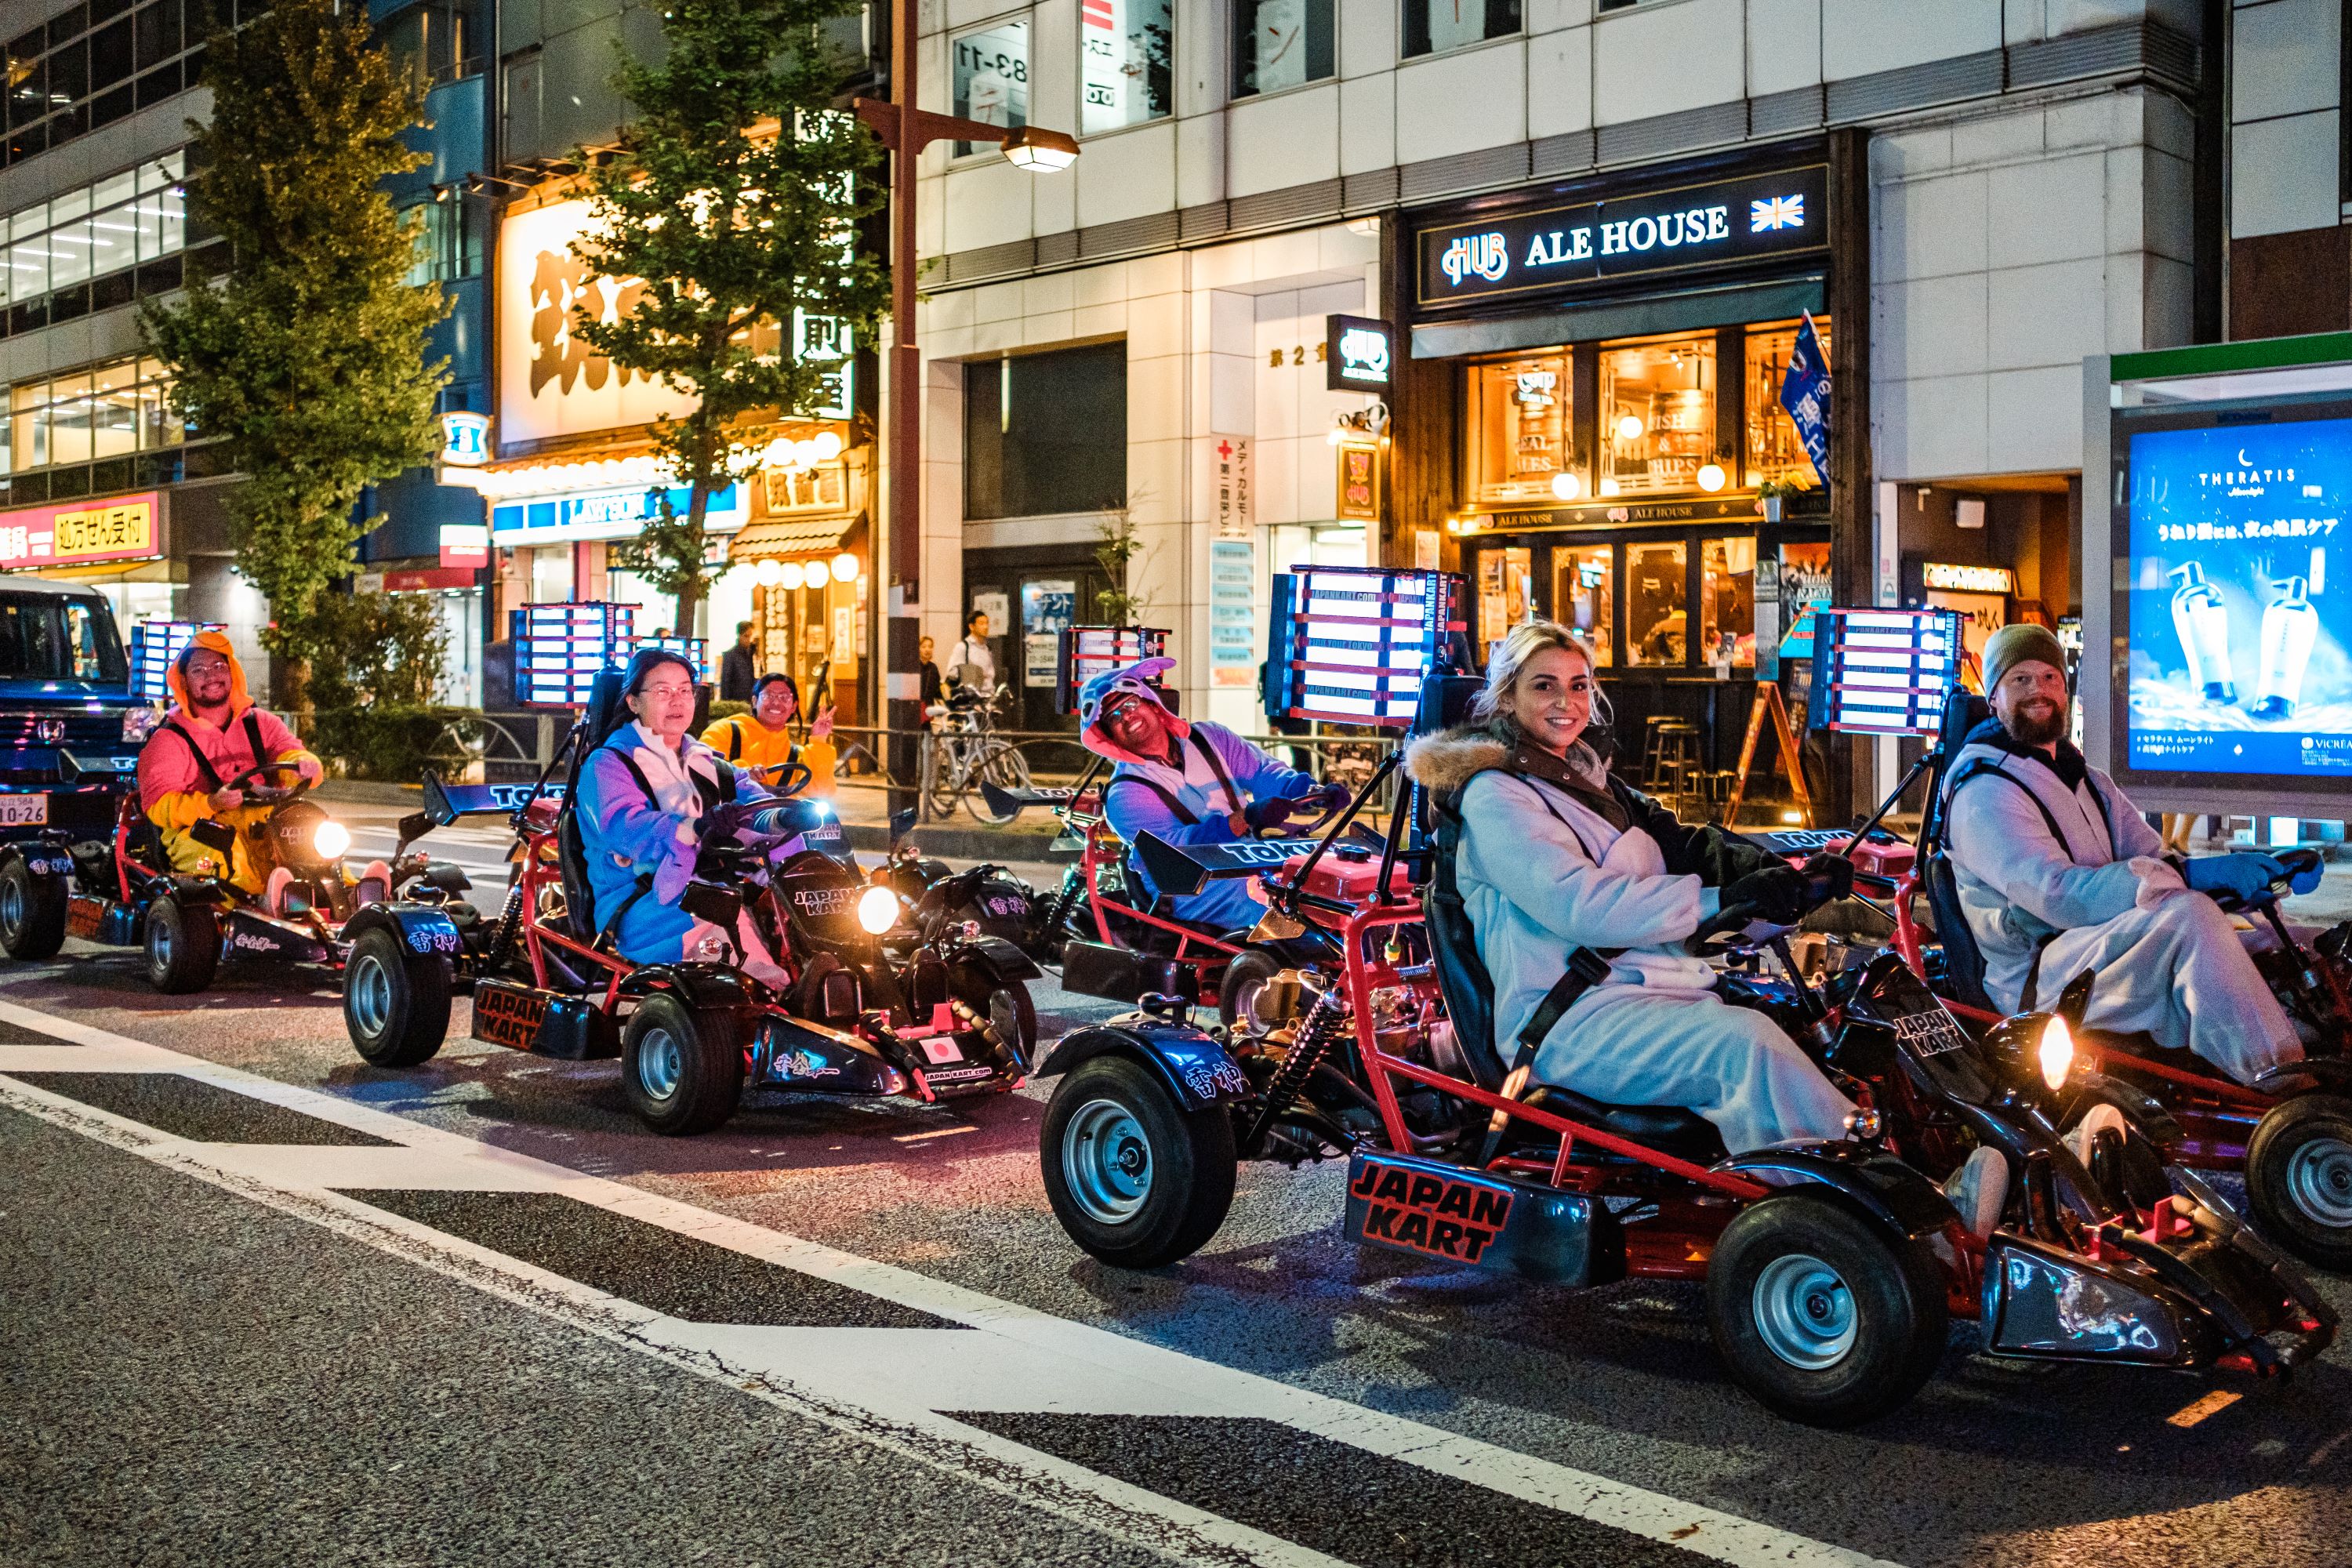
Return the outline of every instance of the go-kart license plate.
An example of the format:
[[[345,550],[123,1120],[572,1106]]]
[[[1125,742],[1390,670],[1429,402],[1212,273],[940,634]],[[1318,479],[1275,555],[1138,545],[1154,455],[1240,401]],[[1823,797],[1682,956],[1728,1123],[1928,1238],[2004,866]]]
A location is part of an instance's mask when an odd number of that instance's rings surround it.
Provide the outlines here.
[[[0,795],[0,827],[47,825],[49,796],[46,794],[29,795]]]

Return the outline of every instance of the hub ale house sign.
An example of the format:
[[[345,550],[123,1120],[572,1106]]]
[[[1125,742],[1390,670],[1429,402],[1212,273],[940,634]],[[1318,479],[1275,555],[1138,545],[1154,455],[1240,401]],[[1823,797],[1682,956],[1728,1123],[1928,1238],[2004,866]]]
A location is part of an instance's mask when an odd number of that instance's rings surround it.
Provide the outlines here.
[[[1423,307],[1486,300],[1598,279],[1667,272],[1826,248],[1827,166],[1812,163],[1782,171],[1456,222],[1423,230],[1419,237],[1418,301]]]

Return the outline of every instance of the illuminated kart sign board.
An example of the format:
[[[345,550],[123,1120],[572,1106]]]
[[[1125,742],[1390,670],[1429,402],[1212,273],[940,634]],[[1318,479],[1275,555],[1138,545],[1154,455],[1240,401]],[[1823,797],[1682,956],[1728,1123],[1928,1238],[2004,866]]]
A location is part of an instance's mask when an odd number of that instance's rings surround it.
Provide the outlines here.
[[[1827,247],[1827,167],[1814,163],[1777,172],[1432,226],[1418,235],[1417,300],[1424,307],[1506,297],[1605,279],[1664,272],[1820,250]]]
[[[1267,715],[1399,729],[1412,726],[1423,684],[1438,665],[1454,636],[1463,633],[1463,582],[1457,574],[1300,565],[1273,578],[1265,705]]]
[[[1106,671],[1164,656],[1169,632],[1163,628],[1076,626],[1064,628],[1057,635],[1056,713],[1068,714],[1076,711],[1078,693],[1088,680]]]
[[[1931,734],[1938,729],[1945,698],[1959,680],[1962,647],[1960,613],[1943,609],[1822,608],[1815,612],[1815,668],[1808,721],[1813,729],[1877,734]]]

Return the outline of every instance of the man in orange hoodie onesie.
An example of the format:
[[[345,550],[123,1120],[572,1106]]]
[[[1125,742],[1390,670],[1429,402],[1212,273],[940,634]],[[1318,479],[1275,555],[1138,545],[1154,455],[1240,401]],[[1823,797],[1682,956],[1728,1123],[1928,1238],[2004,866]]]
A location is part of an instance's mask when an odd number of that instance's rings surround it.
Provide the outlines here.
[[[246,789],[223,787],[225,783],[262,762],[284,762],[303,779],[316,782],[323,773],[319,758],[305,750],[283,721],[256,707],[248,695],[245,674],[225,634],[199,632],[175,661],[167,683],[175,704],[141,752],[138,772],[142,808],[162,832],[173,870],[192,874],[218,873],[224,854],[190,833],[198,823],[213,820],[236,832],[227,870],[236,887],[258,895],[276,863],[272,844],[243,829],[268,817],[270,807],[246,804]],[[280,785],[288,781],[283,773],[271,773],[257,782]]]

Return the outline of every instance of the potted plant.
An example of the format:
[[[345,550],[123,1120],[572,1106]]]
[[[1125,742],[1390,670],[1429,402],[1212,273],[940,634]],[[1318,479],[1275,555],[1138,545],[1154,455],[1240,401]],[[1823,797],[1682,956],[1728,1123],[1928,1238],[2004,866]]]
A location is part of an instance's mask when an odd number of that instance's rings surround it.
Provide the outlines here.
[[[1759,485],[1757,490],[1759,503],[1764,521],[1769,524],[1781,521],[1785,499],[1800,492],[1801,487],[1794,483],[1779,479],[1767,479]]]

